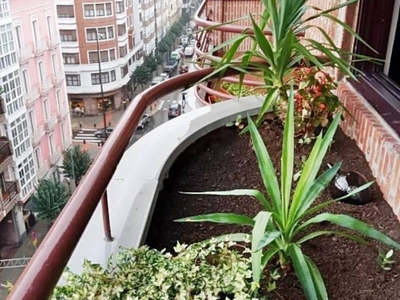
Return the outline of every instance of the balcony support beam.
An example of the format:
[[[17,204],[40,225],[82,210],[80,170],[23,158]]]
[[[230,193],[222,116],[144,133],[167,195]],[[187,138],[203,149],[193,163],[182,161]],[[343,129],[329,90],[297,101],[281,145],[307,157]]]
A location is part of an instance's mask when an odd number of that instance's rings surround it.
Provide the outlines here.
[[[105,241],[110,242],[114,240],[114,239],[111,234],[110,218],[109,213],[108,198],[107,194],[107,190],[105,190],[102,196],[101,203],[102,208],[102,212],[103,224],[104,232],[105,238],[104,236]]]

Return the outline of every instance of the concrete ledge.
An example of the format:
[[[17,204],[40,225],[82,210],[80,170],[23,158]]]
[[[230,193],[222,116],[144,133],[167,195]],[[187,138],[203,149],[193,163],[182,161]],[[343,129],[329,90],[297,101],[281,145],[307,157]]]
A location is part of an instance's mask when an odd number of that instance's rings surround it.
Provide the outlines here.
[[[211,106],[203,107],[185,114],[162,125],[147,134],[129,148],[124,155],[108,187],[108,195],[112,234],[114,238],[113,242],[104,242],[101,206],[98,206],[67,265],[73,272],[81,273],[83,260],[87,259],[104,266],[107,262],[108,257],[120,247],[138,247],[144,242],[157,197],[159,192],[162,188],[163,181],[171,166],[179,154],[197,139],[237,118],[237,114],[248,115],[256,115],[262,105],[264,98],[252,96],[219,103]]]

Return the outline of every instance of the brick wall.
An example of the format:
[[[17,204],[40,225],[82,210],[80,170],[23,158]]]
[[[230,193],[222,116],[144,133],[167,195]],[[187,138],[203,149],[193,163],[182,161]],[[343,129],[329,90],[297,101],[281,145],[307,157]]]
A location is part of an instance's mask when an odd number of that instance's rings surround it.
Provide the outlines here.
[[[358,147],[363,151],[378,185],[383,193],[385,199],[391,206],[395,214],[400,220],[400,138],[362,96],[357,93],[349,83],[340,83],[338,90],[338,95],[344,105],[352,115],[354,119],[349,115],[345,115],[345,119],[341,126],[346,135],[355,140]]]

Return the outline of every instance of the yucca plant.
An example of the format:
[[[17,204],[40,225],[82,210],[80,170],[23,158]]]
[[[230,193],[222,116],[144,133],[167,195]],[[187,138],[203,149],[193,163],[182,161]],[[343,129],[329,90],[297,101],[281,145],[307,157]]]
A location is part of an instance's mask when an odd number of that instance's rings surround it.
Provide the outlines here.
[[[245,75],[250,73],[260,76],[264,86],[259,88],[268,89],[264,104],[260,110],[259,116],[256,121],[257,127],[262,120],[262,116],[279,100],[287,101],[290,77],[298,66],[313,66],[323,71],[327,66],[339,69],[343,75],[356,79],[352,65],[353,61],[371,60],[371,58],[344,50],[339,48],[323,28],[311,23],[315,20],[321,18],[332,21],[337,26],[342,27],[355,38],[365,43],[353,29],[341,20],[332,15],[332,13],[347,6],[355,4],[358,0],[350,0],[326,10],[307,6],[307,0],[261,0],[265,8],[257,24],[256,17],[250,14],[252,32],[247,30],[213,48],[213,52],[222,49],[228,49],[220,60],[207,55],[207,59],[211,60],[211,65],[215,67],[214,71],[202,81],[208,81],[217,74],[221,79],[228,68],[237,69],[240,73],[239,81],[241,86]],[[311,38],[305,37],[305,32],[311,29],[317,29],[326,40],[321,42]],[[238,56],[236,52],[242,44],[248,39],[252,40],[254,46]],[[267,38],[263,33],[267,28],[272,32],[271,37]],[[314,15],[306,17],[305,13],[312,11],[317,11]],[[324,59],[318,59],[315,54],[320,53]]]
[[[264,210],[258,213],[254,219],[250,216],[228,213],[218,213],[186,217],[176,221],[183,222],[208,222],[243,225],[252,227],[251,241],[252,257],[253,287],[256,294],[263,270],[269,263],[279,261],[283,269],[293,266],[297,276],[304,290],[307,299],[328,299],[323,279],[314,261],[303,253],[301,249],[302,244],[317,237],[325,235],[337,235],[361,242],[367,242],[360,236],[369,237],[400,250],[400,244],[366,224],[352,217],[342,214],[322,213],[316,214],[323,209],[343,198],[331,200],[320,204],[315,203],[319,196],[326,188],[339,170],[342,163],[338,163],[318,176],[322,162],[331,142],[340,120],[341,112],[337,114],[325,134],[320,133],[306,161],[296,186],[293,186],[294,154],[294,111],[293,88],[289,94],[288,108],[283,136],[281,174],[280,185],[273,165],[267,150],[252,120],[248,118],[250,135],[267,195],[258,190],[246,189],[240,189],[228,191],[216,191],[188,193],[186,194],[199,194],[229,196],[240,196],[247,195],[258,200],[262,205]],[[333,230],[316,230],[311,225],[323,222],[329,222],[361,234],[361,236]],[[236,241],[245,241],[247,235],[243,233],[235,233],[218,238]],[[371,185],[371,182],[352,191],[346,198]]]

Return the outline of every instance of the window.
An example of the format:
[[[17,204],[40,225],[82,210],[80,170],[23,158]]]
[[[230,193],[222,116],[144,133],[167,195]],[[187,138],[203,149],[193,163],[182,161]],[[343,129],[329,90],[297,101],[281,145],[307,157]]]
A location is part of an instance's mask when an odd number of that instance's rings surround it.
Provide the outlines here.
[[[54,75],[55,74],[57,73],[57,68],[58,70],[56,55],[54,52],[51,57],[52,67]]]
[[[61,123],[61,137],[62,143],[65,149],[66,136],[65,123],[63,123],[65,122]]]
[[[85,4],[84,7],[84,14],[86,18],[110,16],[112,15],[112,4],[110,3],[100,3],[96,4]]]
[[[37,170],[38,169],[42,166],[42,161],[41,152],[39,147],[37,147],[34,151],[34,159]]]
[[[110,72],[111,76],[111,81],[113,81],[111,82],[116,81],[116,72],[117,71],[113,70]]]
[[[5,101],[6,108],[9,115],[13,114],[24,106],[22,87],[21,79],[20,78],[19,71],[15,71],[2,77],[2,88],[3,90],[2,97]]]
[[[43,103],[43,107],[44,117],[46,121],[49,120],[50,116],[50,112],[48,99],[44,99],[42,105]]]
[[[29,150],[30,146],[30,140],[29,136],[28,123],[26,119],[26,115],[25,114],[20,117],[19,117],[14,121],[10,124],[11,128],[12,140],[14,149],[14,153],[18,159],[18,157],[19,157],[27,151]]]
[[[74,12],[74,6],[72,5],[57,5],[57,12],[58,18],[71,18],[75,17]]]
[[[33,110],[29,111],[28,114],[29,124],[27,124],[31,127],[29,127],[31,132],[34,133],[32,132],[36,131],[36,124],[34,112]]]
[[[47,16],[46,18],[47,24],[48,36],[51,37],[52,35],[52,27],[53,29],[52,23],[51,16]]]
[[[32,26],[33,32],[34,41],[37,42],[40,40],[40,35],[39,31],[38,22],[37,20],[33,20],[32,22]]]
[[[27,93],[30,91],[29,79],[28,70],[26,69],[22,71],[22,83],[24,92]]]
[[[62,53],[63,59],[63,63],[66,64],[79,64],[79,53]]]
[[[66,85],[69,86],[79,86],[81,85],[80,76],[81,75],[66,75]]]
[[[122,36],[126,34],[126,24],[124,23],[125,24],[118,25],[118,36]]]
[[[54,136],[51,132],[51,134],[49,134],[49,147],[50,155],[54,154],[56,150]]]
[[[16,40],[16,41],[18,49],[21,49],[23,44],[22,39],[22,32],[21,27],[22,26],[19,25],[15,26]]]
[[[352,84],[362,95],[388,123],[400,135],[400,124],[394,120],[399,120],[399,114],[397,110],[392,108],[399,105],[400,99],[400,59],[398,55],[400,47],[400,19],[399,12],[400,0],[387,0],[383,1],[375,0],[361,0],[359,4],[359,9],[357,21],[356,32],[377,52],[374,52],[360,42],[355,43],[354,51],[360,54],[375,57],[386,61],[381,64],[375,64],[369,61],[362,61],[355,64],[355,67],[362,71],[365,75],[360,75],[358,82],[352,82]],[[377,26],[377,20],[379,20],[379,26]],[[387,114],[388,110],[392,113]]]
[[[110,83],[109,72],[102,72],[101,75],[101,83],[100,81],[100,77],[99,73],[95,73],[91,74],[92,84],[93,85],[99,85],[100,83],[104,84],[105,83]]]
[[[103,40],[112,39],[114,38],[114,30],[113,26],[109,26],[111,27],[107,27],[97,28],[97,30],[94,28],[86,29],[87,42],[88,41],[96,41],[97,39],[97,31],[99,40]]]
[[[125,46],[119,47],[120,58],[125,57],[127,54],[127,45],[123,45]]]
[[[100,53],[100,58],[101,62],[106,62],[115,60],[115,49],[111,49],[107,50],[101,50]],[[89,51],[88,54],[89,59],[89,63],[98,63],[98,55],[97,51]]]
[[[57,106],[57,110],[60,111],[62,106],[61,94],[61,90],[58,89],[56,92],[56,98]]]
[[[139,21],[142,22],[142,15],[143,14],[139,13]]]
[[[0,26],[0,70],[8,67],[14,64],[16,64],[16,56],[13,35],[12,30],[12,26],[11,24],[8,24]]]
[[[125,67],[121,67],[121,78],[124,78],[128,73],[128,65],[123,66]]]
[[[34,185],[35,181],[35,168],[34,163],[33,156],[31,153],[28,157],[23,160],[23,162],[18,165],[18,173],[20,182],[22,197],[24,197],[28,195],[35,187]]]
[[[3,1],[5,0],[1,1],[0,2],[0,18],[4,18],[10,16],[10,10],[8,6],[8,1]]]
[[[38,64],[39,79],[42,84],[45,80],[45,76],[43,63],[41,60]]]
[[[60,35],[61,41],[62,41],[66,42],[77,41],[77,37],[76,30],[60,30]]]
[[[123,13],[125,11],[124,2],[125,1],[117,1],[116,4],[116,12],[119,13]]]

